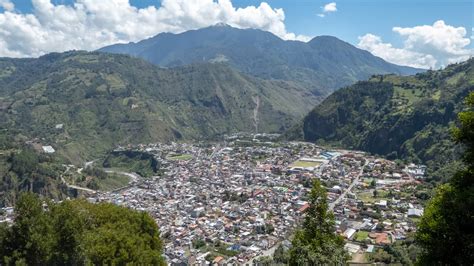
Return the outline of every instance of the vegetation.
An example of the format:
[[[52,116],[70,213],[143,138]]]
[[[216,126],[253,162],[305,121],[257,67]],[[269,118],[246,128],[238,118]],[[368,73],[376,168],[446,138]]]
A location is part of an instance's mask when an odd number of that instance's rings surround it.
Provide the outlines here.
[[[116,168],[137,173],[143,177],[149,177],[156,174],[159,169],[159,162],[155,159],[153,155],[148,153],[136,151],[115,151],[110,153],[109,153],[105,160],[104,159],[103,166],[106,168]]]
[[[340,87],[349,85],[358,80],[366,79],[373,74],[393,73],[402,74],[416,74],[417,69],[394,65],[387,62],[334,37],[328,36],[318,36],[308,42],[287,42],[268,32],[252,29],[239,29],[228,26],[217,26],[176,34],[160,34],[152,38],[135,43],[114,45],[102,48],[101,51],[126,54],[139,57],[157,65],[165,67],[173,67],[196,63],[211,62],[229,65],[247,74],[261,78],[283,80],[295,83],[307,89],[307,93],[311,93],[321,99]]]
[[[289,263],[290,259],[290,257],[289,250],[285,249],[283,245],[280,244],[276,249],[273,255],[273,260],[274,264],[281,264],[286,265]]]
[[[48,155],[39,153],[30,146],[20,145],[11,140],[8,145],[8,150],[5,145],[0,155],[0,176],[1,180],[0,189],[0,206],[10,206],[14,204],[18,196],[21,191],[28,191],[44,195],[50,198],[59,199],[65,198],[68,194],[66,186],[61,183],[60,176],[65,169],[60,163],[56,162],[54,158]]]
[[[304,167],[302,168],[311,167],[316,167],[320,165],[321,164],[320,162],[304,161],[299,160],[295,162],[290,166],[295,167]]]
[[[377,248],[377,250],[369,255],[368,258],[370,262],[379,262],[387,264],[391,264],[412,265],[416,264],[417,258],[420,254],[420,250],[419,246],[415,242],[415,240],[412,234],[409,234],[405,240],[397,240],[394,244],[386,246],[382,248]]]
[[[292,139],[302,139],[328,145],[341,146],[345,148],[363,150],[376,154],[384,155],[391,159],[401,159],[411,162],[427,164],[429,172],[428,176],[437,181],[446,181],[446,177],[453,173],[462,166],[458,161],[461,146],[455,144],[450,137],[449,129],[456,119],[456,114],[462,110],[462,101],[474,87],[474,58],[465,62],[451,65],[442,70],[432,71],[407,77],[391,75],[380,76],[373,76],[369,81],[359,82],[352,86],[339,90],[330,96],[308,114],[301,123],[288,132],[286,136]]]
[[[129,183],[130,179],[129,177],[125,175],[112,173],[108,173],[103,170],[99,168],[89,166],[82,171],[81,180],[74,182],[80,186],[87,187],[94,190],[98,190],[107,191],[116,189],[121,188],[125,186]]]
[[[468,109],[458,115],[461,126],[453,131],[454,138],[457,143],[464,145],[465,150],[462,158],[466,166],[454,174],[449,183],[442,185],[437,188],[435,196],[431,199],[420,221],[416,237],[418,243],[422,248],[422,255],[419,259],[421,264],[432,265],[454,264],[457,265],[470,265],[474,264],[474,231],[473,227],[474,223],[474,166],[474,92],[471,92],[466,100]]]
[[[343,238],[334,232],[335,226],[334,216],[332,212],[328,210],[327,195],[319,180],[316,179],[311,190],[309,197],[309,202],[310,206],[307,211],[303,224],[302,229],[296,231],[290,251],[289,265],[322,265],[343,264],[347,261],[348,256],[344,249],[344,242]]]
[[[0,232],[0,257],[2,264],[11,265],[120,265],[132,264],[147,265],[166,265],[162,256],[162,243],[159,237],[159,231],[155,222],[148,214],[131,210],[106,203],[92,204],[82,200],[65,201],[61,203],[43,202],[36,194],[26,193],[21,196],[16,205],[15,210],[16,217],[13,225],[9,227],[2,225]]]
[[[63,170],[62,164],[81,165],[85,162],[104,156],[118,145],[125,146],[131,144],[182,139],[208,139],[225,133],[244,131],[280,132],[299,119],[317,102],[317,98],[300,86],[282,81],[266,81],[244,75],[227,66],[219,64],[194,65],[170,69],[163,69],[136,58],[95,52],[52,53],[39,58],[25,59],[0,58],[0,95],[0,177],[3,181],[0,187],[0,204],[13,204],[19,191],[31,191],[57,199],[65,198],[68,193],[60,178]],[[148,161],[132,156],[113,154],[106,159],[106,165],[137,172],[144,176],[154,175],[157,167]],[[106,178],[96,178],[89,180],[82,178],[78,182],[94,188],[111,188],[123,183],[123,176],[118,181],[110,175]],[[56,151],[53,155],[42,155],[37,158],[23,151],[25,142],[37,143],[36,151],[41,151],[41,145],[52,145]],[[257,97],[259,102],[258,117],[254,117]],[[12,147],[12,141],[18,142]]]
[[[175,155],[167,157],[167,159],[172,160],[184,160],[184,161],[192,159],[194,157],[190,154],[182,154],[178,155]]]
[[[8,75],[0,77],[0,128],[9,130],[8,136],[23,135],[27,141],[36,138],[54,145],[59,155],[71,162],[78,163],[95,159],[119,145],[125,146],[131,144],[182,139],[208,139],[222,134],[239,131],[253,132],[256,128],[254,114],[257,98],[259,102],[257,118],[259,131],[270,132],[280,132],[301,118],[318,100],[301,86],[281,81],[266,81],[244,75],[223,64],[207,64],[168,69],[159,68],[142,60],[122,55],[80,52],[51,53],[36,59],[18,59],[0,58],[0,69],[9,67],[15,70]]]

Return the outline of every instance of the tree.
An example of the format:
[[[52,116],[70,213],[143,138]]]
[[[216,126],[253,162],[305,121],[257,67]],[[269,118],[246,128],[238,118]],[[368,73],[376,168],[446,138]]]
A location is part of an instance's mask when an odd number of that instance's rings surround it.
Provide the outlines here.
[[[372,188],[376,188],[376,180],[374,179],[373,178],[370,184],[371,189]]]
[[[464,144],[465,148],[463,159],[465,166],[462,170],[457,171],[452,178],[449,183],[442,185],[437,188],[435,196],[430,200],[420,221],[416,236],[416,240],[422,249],[422,254],[419,259],[420,264],[443,264],[470,265],[474,264],[474,92],[471,92],[466,100],[468,110],[461,112],[458,116],[460,123],[460,127],[453,130],[453,136],[457,143]]]
[[[271,266],[273,262],[272,258],[269,256],[262,256],[264,257],[260,257],[255,261],[255,265],[260,266]]]
[[[1,242],[3,243],[1,254],[5,264],[24,261],[29,262],[33,262],[38,265],[47,264],[51,257],[54,244],[52,234],[53,229],[50,217],[46,215],[41,202],[35,194],[27,193],[21,196],[16,205],[15,212],[15,222],[10,228],[6,229]]]
[[[20,153],[14,154],[13,153],[10,159],[11,163],[11,171],[15,172],[16,173],[20,176],[31,173],[32,172],[36,169],[38,165],[39,159],[35,152],[30,149],[24,149],[19,152]]]
[[[290,256],[289,265],[310,265],[333,264],[343,264],[348,259],[347,254],[344,249],[344,242],[342,237],[334,234],[335,222],[333,213],[328,210],[327,195],[319,180],[315,180],[309,196],[309,207],[304,220],[302,228],[296,231],[290,251]]]
[[[43,202],[36,194],[24,193],[20,197],[15,208],[16,219],[10,228],[0,227],[0,264],[59,265],[124,265],[128,264],[149,265],[165,265],[161,254],[162,245],[156,223],[148,214],[124,208],[107,203],[92,204],[84,200],[65,201],[61,203]]]
[[[289,254],[287,250],[280,244],[275,251],[273,255],[273,259],[274,263],[279,264],[287,264],[289,261]]]

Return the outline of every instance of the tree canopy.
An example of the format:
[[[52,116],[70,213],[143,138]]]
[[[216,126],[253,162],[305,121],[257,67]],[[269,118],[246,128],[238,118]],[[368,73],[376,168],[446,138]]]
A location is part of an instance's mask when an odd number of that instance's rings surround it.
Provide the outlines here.
[[[342,237],[334,233],[335,222],[333,213],[328,210],[327,193],[321,185],[319,180],[315,180],[309,196],[309,201],[310,207],[308,208],[302,228],[296,231],[290,251],[290,256],[289,265],[320,265],[343,264],[347,259],[347,254],[344,249],[344,242]]]
[[[474,92],[471,92],[466,100],[467,110],[458,114],[461,127],[453,129],[453,135],[456,142],[464,144],[465,150],[463,157],[465,168],[455,173],[450,182],[440,186],[426,208],[423,216],[419,224],[417,235],[417,241],[423,249],[422,257],[420,255],[420,263],[429,265],[440,264],[470,265],[474,264],[474,149]]]
[[[127,264],[152,265],[165,265],[162,255],[162,243],[159,237],[159,231],[155,222],[148,214],[121,207],[108,203],[92,204],[84,200],[68,200],[61,203],[43,202],[36,194],[26,193],[20,196],[15,208],[15,221],[11,227],[2,226],[0,232],[0,254],[1,264],[54,265],[83,265],[87,264],[104,265],[123,265]]]

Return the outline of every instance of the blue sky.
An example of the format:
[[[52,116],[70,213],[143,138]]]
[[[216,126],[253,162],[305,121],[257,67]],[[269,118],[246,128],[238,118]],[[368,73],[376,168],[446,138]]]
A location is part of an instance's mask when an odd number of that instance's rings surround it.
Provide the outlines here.
[[[284,8],[286,16],[286,24],[289,31],[310,36],[325,35],[333,35],[354,44],[358,41],[357,37],[368,33],[372,33],[382,36],[384,40],[395,43],[402,42],[391,30],[394,26],[411,27],[418,25],[432,24],[438,20],[443,20],[450,25],[465,27],[470,32],[474,24],[474,1],[470,0],[396,0],[346,0],[336,1],[338,11],[321,18],[315,15],[321,12],[321,6],[334,1],[300,0],[276,0],[267,2],[273,7]],[[245,0],[233,1],[242,6],[258,3],[260,1]]]
[[[358,37],[368,33],[377,34],[387,41],[396,44],[401,44],[401,39],[391,31],[394,26],[410,27],[418,25],[432,24],[438,20],[443,20],[449,25],[465,27],[471,36],[474,25],[474,1],[470,0],[344,0],[336,1],[338,11],[323,18],[317,16],[323,6],[334,1],[304,0],[267,0],[271,7],[283,9],[286,17],[285,23],[289,31],[309,36],[332,35],[354,44],[358,43]],[[160,0],[131,0],[130,3],[135,6],[141,8],[153,5],[158,7],[162,4]],[[24,12],[31,12],[32,5],[30,0],[14,0],[13,2],[18,9]],[[238,7],[245,7],[251,5],[257,6],[263,1],[251,0],[233,0],[233,4]],[[71,4],[75,0],[52,0],[51,3],[62,4]],[[474,47],[473,41],[470,46]]]
[[[73,34],[95,35],[100,37],[78,36],[77,49],[90,50],[109,43],[118,42],[136,41],[164,31],[179,32],[200,27],[221,20],[237,27],[252,27],[270,31],[284,39],[307,40],[312,37],[320,35],[332,35],[395,63],[438,68],[452,62],[463,60],[472,55],[474,48],[473,26],[474,22],[474,0],[331,0],[327,1],[313,0],[267,0],[268,6],[257,0],[220,0],[222,3],[217,4],[217,0],[85,0],[36,0],[34,5],[31,0],[0,0],[0,21],[7,21],[5,28],[10,29],[12,33],[0,35],[0,56],[35,56],[50,51],[59,51],[74,48],[74,42],[68,41]],[[141,10],[153,5],[156,10],[146,19],[144,13],[118,10],[129,4]],[[35,39],[35,34],[44,38],[44,48],[41,42],[34,48],[15,46],[16,43]],[[183,10],[189,10],[190,16],[173,14],[174,4]],[[77,23],[69,26],[79,28],[76,32],[65,30],[60,26],[69,23]],[[77,1],[87,6],[82,10],[75,10],[71,5]],[[122,17],[124,21],[107,21],[107,17],[115,16]],[[27,18],[26,14],[33,14],[40,24]],[[217,14],[226,10],[225,19]],[[60,5],[67,5],[71,10],[62,9]],[[231,11],[224,3],[228,1],[232,7]],[[193,14],[193,8],[198,9],[200,14]],[[57,44],[59,40],[64,40],[63,46]],[[251,7],[257,8],[257,12],[252,12]],[[238,13],[237,8],[241,8],[245,11]],[[100,3],[101,7],[97,11],[95,7]],[[284,20],[281,13],[277,9],[284,11]],[[48,5],[51,1],[53,9]]]

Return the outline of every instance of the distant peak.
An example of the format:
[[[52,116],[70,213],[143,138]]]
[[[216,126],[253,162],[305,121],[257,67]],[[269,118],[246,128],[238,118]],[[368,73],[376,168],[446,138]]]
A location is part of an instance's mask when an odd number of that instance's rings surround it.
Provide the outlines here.
[[[322,36],[317,36],[313,38],[310,42],[317,41],[337,41],[344,42],[338,38],[334,36],[326,35],[320,35]]]
[[[226,23],[222,22],[220,22],[216,24],[215,23],[214,27],[232,27]]]

